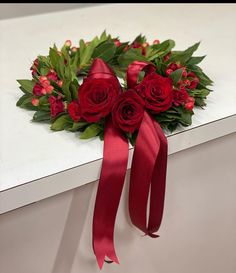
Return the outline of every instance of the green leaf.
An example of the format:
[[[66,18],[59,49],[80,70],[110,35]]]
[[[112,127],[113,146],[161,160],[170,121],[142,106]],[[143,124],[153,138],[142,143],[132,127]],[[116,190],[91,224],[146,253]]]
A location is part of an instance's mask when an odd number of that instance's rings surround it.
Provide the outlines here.
[[[162,57],[169,53],[171,50],[175,45],[175,44],[174,40],[168,39],[170,40],[166,40],[159,44],[150,46],[149,48],[151,49],[147,54],[147,59],[150,61],[156,59],[158,57]]]
[[[144,61],[147,59],[141,54],[141,50],[138,48],[134,49],[132,48],[127,51],[119,56],[118,58],[118,62],[120,66],[121,70],[125,70],[128,66],[128,65],[134,61]]]
[[[200,84],[204,86],[212,85],[213,83],[213,82],[203,71],[200,67],[196,65],[191,65],[193,66],[189,66],[189,70],[190,68],[192,72],[193,71],[199,79],[200,80]]]
[[[24,94],[24,95],[20,97],[16,104],[16,106],[20,106],[19,107],[26,102],[32,101],[31,100],[32,97],[27,94]]]
[[[100,44],[95,48],[95,49],[93,53],[92,58],[100,58],[107,62],[114,57],[115,51],[116,51],[116,47],[114,43],[112,42],[105,42]]]
[[[196,43],[192,46],[188,48],[184,51],[172,51],[172,53],[170,57],[170,62],[178,62],[184,65],[186,64],[193,54],[198,48],[200,44],[200,42]]]
[[[53,124],[51,126],[51,130],[57,131],[64,130],[68,125],[72,125],[73,122],[71,118],[68,114],[64,114],[60,116],[53,122]]]
[[[94,123],[92,124],[87,127],[86,128],[81,134],[80,137],[80,139],[86,139],[94,137],[98,135],[102,130],[100,126],[98,124]]]
[[[50,112],[46,111],[42,111],[40,110],[36,112],[35,113],[33,117],[33,121],[40,121],[38,122],[43,121],[49,121],[51,119]]]
[[[21,80],[17,80],[17,81],[21,86],[24,90],[23,93],[24,91],[31,94],[32,94],[32,91],[35,84],[35,82],[31,80],[27,80],[23,79]]]
[[[58,65],[60,57],[59,54],[58,54],[56,49],[52,48],[50,48],[49,53],[49,55],[52,67],[54,67],[57,71],[58,69]]]
[[[174,85],[176,85],[179,80],[181,79],[183,71],[183,68],[180,68],[176,70],[170,74],[170,78],[172,79]]]
[[[89,123],[81,121],[79,122],[74,122],[72,126],[72,127],[68,130],[73,132],[77,131],[82,128],[88,124]]]
[[[146,37],[144,35],[140,34],[134,39],[135,40],[132,42],[136,42],[142,44],[146,42]]]
[[[183,107],[176,107],[176,108],[180,115],[179,119],[178,119],[181,124],[185,126],[191,125],[192,121],[192,119],[193,111],[190,111],[186,109]]]
[[[187,65],[194,65],[200,63],[206,56],[205,54],[204,56],[192,57],[188,60]]]
[[[67,80],[63,81],[62,87],[63,93],[65,96],[67,101],[70,102],[71,102],[72,98],[71,97],[70,86],[70,82],[69,80],[65,81]]]

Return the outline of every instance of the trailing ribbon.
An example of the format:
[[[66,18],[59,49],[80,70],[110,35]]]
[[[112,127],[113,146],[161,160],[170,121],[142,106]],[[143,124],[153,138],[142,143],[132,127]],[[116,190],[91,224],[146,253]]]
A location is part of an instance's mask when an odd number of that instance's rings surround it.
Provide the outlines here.
[[[101,270],[106,255],[111,260],[119,264],[115,251],[114,244],[114,227],[116,215],[123,187],[127,167],[128,153],[128,142],[118,129],[114,128],[111,118],[109,119],[105,127],[103,160],[101,173],[98,188],[95,205],[93,223],[93,248],[98,264]]]
[[[147,235],[151,237],[160,237],[153,233],[159,230],[162,219],[164,204],[166,178],[167,158],[167,140],[159,124],[153,120],[147,112],[145,112],[136,141],[131,168],[129,196],[129,213],[133,224]],[[137,83],[138,76],[141,70],[146,70],[146,74],[153,71],[149,63],[136,61],[129,65],[127,72],[127,82],[132,84],[127,86],[134,88]],[[150,193],[150,200],[149,219],[147,225],[147,214],[149,191]]]
[[[102,168],[96,197],[93,220],[93,248],[98,264],[101,270],[106,256],[113,262],[119,263],[118,259],[115,252],[114,241],[114,228],[117,211],[119,204],[124,182],[127,167],[128,155],[128,141],[119,129],[115,128],[110,117],[105,121],[104,142],[104,146]],[[101,59],[98,58],[94,61],[88,77],[93,78],[106,78],[108,79],[115,76],[113,72]]]

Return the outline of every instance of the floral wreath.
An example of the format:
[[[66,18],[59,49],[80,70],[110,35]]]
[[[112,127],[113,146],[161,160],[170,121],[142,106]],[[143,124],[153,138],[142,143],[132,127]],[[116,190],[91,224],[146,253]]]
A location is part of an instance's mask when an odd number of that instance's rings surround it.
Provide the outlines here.
[[[100,37],[96,37],[89,42],[79,41],[79,47],[71,46],[71,41],[67,40],[59,51],[55,44],[49,51],[49,56],[38,55],[31,66],[32,80],[17,80],[24,95],[17,101],[17,106],[30,110],[36,111],[33,116],[33,121],[51,123],[51,129],[55,131],[66,130],[73,132],[80,131],[80,139],[86,139],[98,136],[104,141],[104,147],[102,167],[95,204],[93,222],[93,249],[100,269],[107,257],[114,262],[119,264],[114,245],[114,228],[116,215],[123,187],[128,158],[128,142],[135,146],[131,168],[129,194],[129,212],[132,223],[146,235],[155,238],[160,236],[154,233],[159,229],[163,214],[167,164],[167,141],[163,129],[173,131],[179,125],[187,126],[191,124],[194,106],[204,108],[205,100],[210,91],[209,86],[213,83],[198,65],[206,56],[191,56],[198,48],[199,42],[183,51],[174,51],[175,42],[171,39],[162,42],[155,40],[151,45],[147,42],[145,36],[140,35],[132,42],[122,42],[117,38],[113,38],[104,31]],[[148,206],[150,206],[149,215],[147,216]]]

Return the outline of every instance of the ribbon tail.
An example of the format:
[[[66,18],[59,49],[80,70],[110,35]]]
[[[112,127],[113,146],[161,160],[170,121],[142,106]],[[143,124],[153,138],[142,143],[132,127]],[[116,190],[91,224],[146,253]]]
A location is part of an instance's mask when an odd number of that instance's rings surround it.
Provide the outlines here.
[[[158,137],[152,120],[149,115],[145,112],[139,131],[136,141],[133,157],[131,169],[130,181],[129,196],[129,212],[132,223],[146,234],[150,234],[147,228],[147,208],[152,176],[155,165],[156,159],[158,155],[160,147],[160,141]]]
[[[165,191],[166,185],[167,158],[168,150],[168,146],[167,139],[162,130],[160,126],[157,122],[153,121],[155,128],[157,134],[160,140],[160,149],[155,163],[155,167],[153,172],[151,184],[150,207],[149,222],[148,227],[149,233],[153,233],[158,231],[160,227],[162,220],[164,208]],[[157,236],[159,235],[154,235]]]
[[[128,155],[128,140],[122,135],[120,131],[113,126],[111,119],[109,119],[105,127],[104,142],[104,147],[102,167],[98,188],[96,197],[93,220],[93,249],[100,269],[102,269],[106,255],[113,262],[119,263],[118,259],[115,252],[114,241],[114,229],[116,216],[119,204],[124,182],[127,167]]]
[[[131,220],[133,224],[147,235],[153,238],[159,237],[159,235],[154,234],[159,228],[162,220],[164,204],[166,177],[167,155],[167,140],[160,126],[145,112],[143,120],[140,127],[136,142],[133,158],[131,169],[129,197],[129,211]],[[150,206],[148,224],[147,223],[147,210],[149,193],[150,195]]]

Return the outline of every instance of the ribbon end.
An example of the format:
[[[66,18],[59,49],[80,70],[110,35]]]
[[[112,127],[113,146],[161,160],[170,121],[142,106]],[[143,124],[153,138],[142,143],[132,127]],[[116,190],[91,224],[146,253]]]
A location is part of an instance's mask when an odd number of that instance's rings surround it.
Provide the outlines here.
[[[100,256],[101,257],[96,256],[98,265],[100,270],[102,270],[103,264],[104,264],[105,256],[104,254],[104,257]]]

